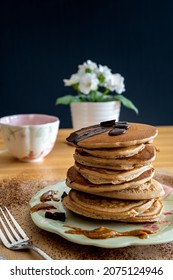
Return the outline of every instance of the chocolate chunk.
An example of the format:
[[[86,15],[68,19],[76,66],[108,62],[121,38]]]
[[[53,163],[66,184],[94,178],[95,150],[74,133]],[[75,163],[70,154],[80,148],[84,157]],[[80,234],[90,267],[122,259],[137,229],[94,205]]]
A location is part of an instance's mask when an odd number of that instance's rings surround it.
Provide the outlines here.
[[[103,127],[97,126],[97,127],[84,132],[80,134],[74,133],[73,133],[67,138],[66,139],[66,140],[75,144],[79,143],[78,142],[93,136],[104,133],[105,132],[110,128],[106,127]]]
[[[53,212],[55,213],[49,212],[45,212],[45,218],[53,219],[54,220],[58,220],[64,222],[66,218],[65,213],[63,212]]]
[[[108,120],[110,121],[105,121],[100,123],[101,128],[102,126],[105,127],[113,127],[111,126],[115,125],[115,120]]]
[[[71,133],[69,137],[66,138],[66,140],[73,143],[74,142],[75,142],[78,135],[77,133]]]
[[[67,194],[65,191],[64,191],[61,196],[61,200],[68,195]]]
[[[112,128],[114,129],[110,130],[108,134],[111,136],[115,136],[123,134],[126,132],[126,129],[118,128]]]
[[[113,124],[113,128],[121,128],[128,129],[129,128],[129,124],[127,123],[121,123],[117,122],[117,124],[116,122],[114,126]]]

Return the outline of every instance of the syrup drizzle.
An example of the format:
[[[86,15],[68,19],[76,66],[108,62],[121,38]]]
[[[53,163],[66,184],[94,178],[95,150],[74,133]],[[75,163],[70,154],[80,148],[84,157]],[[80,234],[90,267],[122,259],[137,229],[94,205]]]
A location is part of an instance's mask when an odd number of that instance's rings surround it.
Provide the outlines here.
[[[149,237],[149,234],[154,234],[155,232],[148,229],[140,229],[122,232],[119,232],[115,230],[102,226],[98,228],[96,228],[92,230],[85,230],[80,228],[68,226],[69,225],[64,225],[64,227],[66,227],[70,228],[69,230],[65,231],[65,233],[70,234],[82,234],[89,238],[94,239],[105,239],[123,236],[136,236],[140,238],[140,239],[144,239]]]
[[[59,198],[55,197],[55,194],[56,196],[58,192],[53,190],[50,190],[46,192],[41,195],[40,200],[42,202],[51,201],[51,200],[55,201],[59,201]]]
[[[37,204],[32,207],[31,207],[30,211],[33,213],[41,210],[45,210],[56,209],[56,207],[51,204],[45,203],[39,203]]]

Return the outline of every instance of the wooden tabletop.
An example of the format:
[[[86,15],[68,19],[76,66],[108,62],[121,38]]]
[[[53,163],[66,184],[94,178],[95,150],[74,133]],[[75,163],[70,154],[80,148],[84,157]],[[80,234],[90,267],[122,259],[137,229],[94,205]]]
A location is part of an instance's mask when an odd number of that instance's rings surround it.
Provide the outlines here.
[[[29,212],[28,201],[38,190],[51,183],[57,182],[60,180],[65,179],[67,170],[74,162],[73,157],[74,147],[73,147],[66,143],[65,138],[73,131],[70,129],[60,129],[54,149],[42,162],[36,163],[25,163],[13,158],[6,149],[0,135],[0,206],[6,204],[21,222],[24,228],[32,237],[34,244],[49,252],[53,258],[58,259],[119,259],[125,259],[154,258],[152,250],[148,250],[146,245],[146,256],[143,249],[141,249],[141,255],[136,253],[131,250],[126,248],[126,253],[124,253],[123,248],[114,250],[115,249],[105,251],[103,248],[94,249],[89,246],[76,245],[56,235],[45,232],[39,229],[32,223]],[[158,127],[159,133],[153,144],[159,149],[154,165],[155,169],[173,173],[173,126]],[[27,252],[15,254],[12,252],[6,249],[0,244],[0,252],[9,259],[40,259],[36,254]],[[165,255],[160,252],[158,258],[163,259]],[[173,259],[172,254],[169,258]],[[79,247],[77,251],[75,246]],[[99,256],[100,252],[103,255]],[[54,248],[55,244],[57,248]],[[49,246],[47,245],[49,241]]]
[[[59,180],[65,178],[67,169],[73,162],[73,154],[74,148],[66,143],[66,138],[72,130],[68,129],[60,129],[58,134],[56,143],[52,151],[42,162],[34,163],[28,163],[22,162],[12,157],[10,153],[6,149],[4,145],[2,137],[0,137],[0,179],[5,178],[20,176],[20,175],[25,176],[29,180],[34,177],[42,177],[46,178],[50,180]]]

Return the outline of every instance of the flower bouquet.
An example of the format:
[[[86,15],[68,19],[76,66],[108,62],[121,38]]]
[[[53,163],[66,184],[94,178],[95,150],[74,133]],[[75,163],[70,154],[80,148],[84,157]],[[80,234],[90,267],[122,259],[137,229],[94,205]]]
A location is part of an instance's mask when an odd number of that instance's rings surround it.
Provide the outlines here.
[[[78,70],[77,73],[71,75],[70,79],[64,79],[65,86],[72,86],[75,91],[76,91],[77,95],[65,95],[67,96],[57,98],[56,105],[62,104],[64,105],[68,105],[74,102],[100,102],[117,101],[126,107],[133,110],[138,114],[138,110],[134,103],[121,94],[125,91],[124,78],[119,73],[113,74],[110,69],[106,66],[98,65],[90,60],[88,60],[82,64],[78,66]]]

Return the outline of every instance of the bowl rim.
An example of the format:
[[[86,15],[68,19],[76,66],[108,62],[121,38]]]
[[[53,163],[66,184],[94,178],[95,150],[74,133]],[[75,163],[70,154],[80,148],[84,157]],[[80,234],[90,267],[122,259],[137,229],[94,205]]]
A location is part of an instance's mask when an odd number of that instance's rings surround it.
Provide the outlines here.
[[[60,123],[60,119],[56,116],[48,114],[31,113],[27,114],[28,113],[24,114],[16,114],[4,116],[0,118],[0,126],[4,126],[21,127],[32,127],[47,126],[51,124]],[[14,118],[27,117],[25,116],[32,117],[41,117],[46,118],[46,117],[50,118],[47,122],[38,124],[15,124],[8,122],[10,123],[4,123],[5,118],[6,119],[10,119],[9,120],[13,118],[14,120]]]

